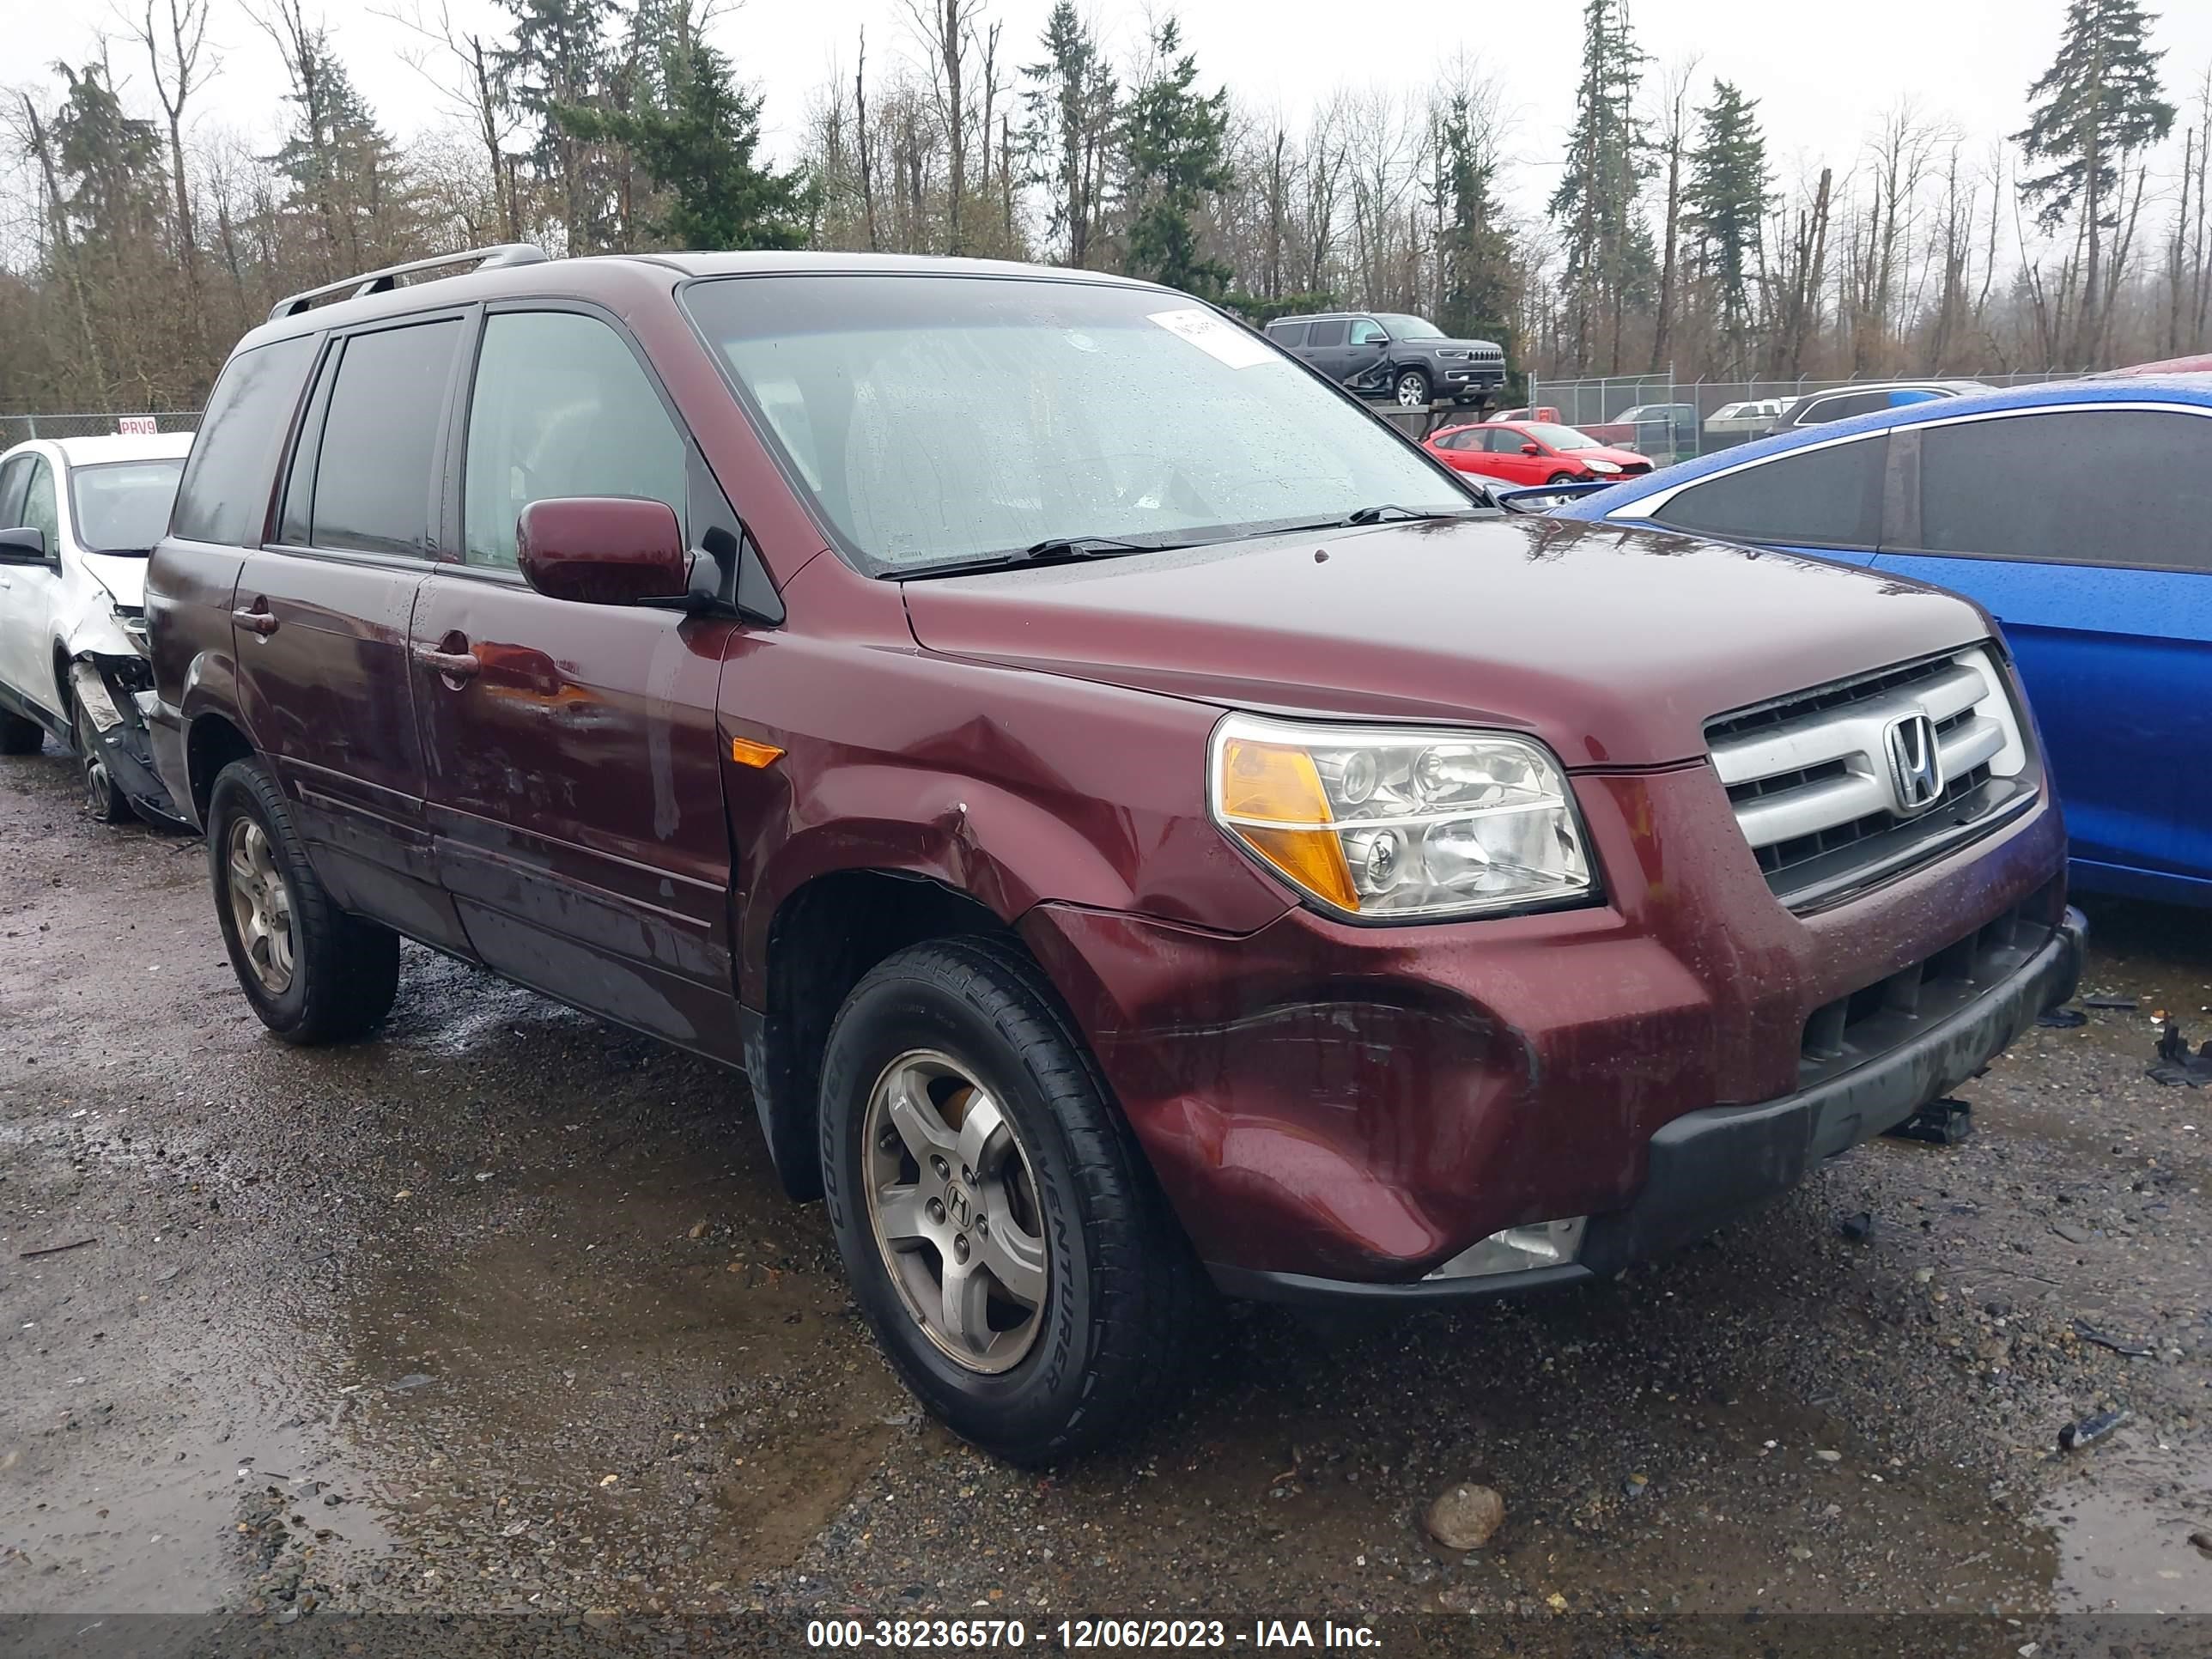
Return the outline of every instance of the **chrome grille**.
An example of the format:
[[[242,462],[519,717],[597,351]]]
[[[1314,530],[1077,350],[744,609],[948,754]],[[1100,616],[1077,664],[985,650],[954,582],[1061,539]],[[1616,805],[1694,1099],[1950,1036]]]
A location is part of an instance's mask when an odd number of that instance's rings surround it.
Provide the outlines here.
[[[2002,670],[1988,647],[1978,646],[1814,689],[1723,717],[1705,728],[1712,762],[1770,886],[1797,908],[1808,908],[1936,853],[2025,805],[2034,793],[2025,737]],[[1931,794],[1909,806],[1901,764],[1893,764],[1893,728],[1924,715],[1939,763]]]

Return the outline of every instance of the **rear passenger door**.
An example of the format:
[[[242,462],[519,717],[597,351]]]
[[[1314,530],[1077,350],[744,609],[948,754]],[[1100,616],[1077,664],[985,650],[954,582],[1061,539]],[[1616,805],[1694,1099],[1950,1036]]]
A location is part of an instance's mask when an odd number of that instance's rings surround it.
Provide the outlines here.
[[[592,310],[532,307],[488,312],[455,450],[458,490],[449,510],[462,526],[459,562],[442,564],[422,587],[413,619],[414,691],[439,867],[477,956],[512,977],[629,1025],[726,1058],[737,1058],[729,915],[730,856],[714,710],[722,657],[735,623],[663,609],[579,604],[541,596],[516,570],[516,518],[532,501],[574,496],[634,496],[667,501],[695,546],[709,526],[738,529],[678,419],[626,335]]]
[[[449,949],[464,943],[431,860],[407,641],[415,598],[438,548],[444,431],[468,318],[456,311],[337,335],[327,344],[287,468],[274,542],[250,554],[239,576],[233,618],[242,712],[286,793],[318,872],[342,905]]]
[[[1307,346],[1304,355],[1312,368],[1333,379],[1341,380],[1349,370],[1349,351],[1346,344],[1348,325],[1346,319],[1340,318],[1312,321],[1308,326]]]
[[[1668,528],[1808,554],[1829,562],[1861,565],[1872,563],[1881,531],[1887,433],[1787,452],[1621,506],[1606,516],[1612,521],[1643,519]]]
[[[2002,622],[2039,719],[2082,884],[2172,898],[2185,877],[2212,899],[2212,410],[2103,404],[1932,422],[1897,431],[1899,509],[1877,566],[1969,594]]]

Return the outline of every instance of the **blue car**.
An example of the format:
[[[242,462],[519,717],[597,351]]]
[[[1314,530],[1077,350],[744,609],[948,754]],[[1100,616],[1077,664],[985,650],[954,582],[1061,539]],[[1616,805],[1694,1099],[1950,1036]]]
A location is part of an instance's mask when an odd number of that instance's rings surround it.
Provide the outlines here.
[[[1691,532],[1887,571],[1971,596],[2000,621],[2036,713],[2072,837],[2071,878],[2077,889],[2212,907],[2212,374],[2039,386],[1911,404],[1778,435],[1606,488],[1559,508],[1559,518]]]

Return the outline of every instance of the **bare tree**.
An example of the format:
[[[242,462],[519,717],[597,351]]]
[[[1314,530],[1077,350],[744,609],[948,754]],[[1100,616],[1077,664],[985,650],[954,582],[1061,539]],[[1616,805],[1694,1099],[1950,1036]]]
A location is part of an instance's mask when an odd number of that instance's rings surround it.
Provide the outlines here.
[[[500,87],[491,64],[492,51],[483,34],[456,30],[448,5],[441,0],[434,24],[428,21],[418,5],[409,11],[376,10],[375,14],[401,25],[443,53],[446,62],[443,70],[433,70],[428,49],[404,51],[399,56],[467,118],[483,149],[505,223],[505,240],[513,243],[524,240],[518,159],[507,147],[520,122]]]
[[[1677,294],[1683,163],[1688,139],[1688,104],[1700,59],[1693,54],[1671,66],[1667,71],[1656,126],[1658,147],[1664,158],[1665,184],[1660,280],[1656,305],[1650,369],[1656,374],[1668,365]]]
[[[209,0],[161,0],[167,15],[158,20],[155,0],[147,0],[143,14],[131,21],[131,31],[148,53],[156,98],[165,116],[174,207],[173,242],[184,283],[188,327],[197,347],[204,325],[198,242],[185,156],[183,131],[185,112],[192,94],[219,70],[219,60],[209,58],[203,71],[209,16]]]

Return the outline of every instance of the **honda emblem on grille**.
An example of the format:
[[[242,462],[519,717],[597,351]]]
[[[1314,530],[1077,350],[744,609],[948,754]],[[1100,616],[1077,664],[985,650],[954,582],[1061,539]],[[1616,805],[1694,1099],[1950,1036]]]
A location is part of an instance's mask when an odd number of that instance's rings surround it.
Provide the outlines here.
[[[1893,792],[1899,811],[1906,815],[1917,814],[1933,805],[1943,793],[1945,781],[1934,722],[1924,712],[1915,712],[1892,723],[1887,730],[1886,741]]]

